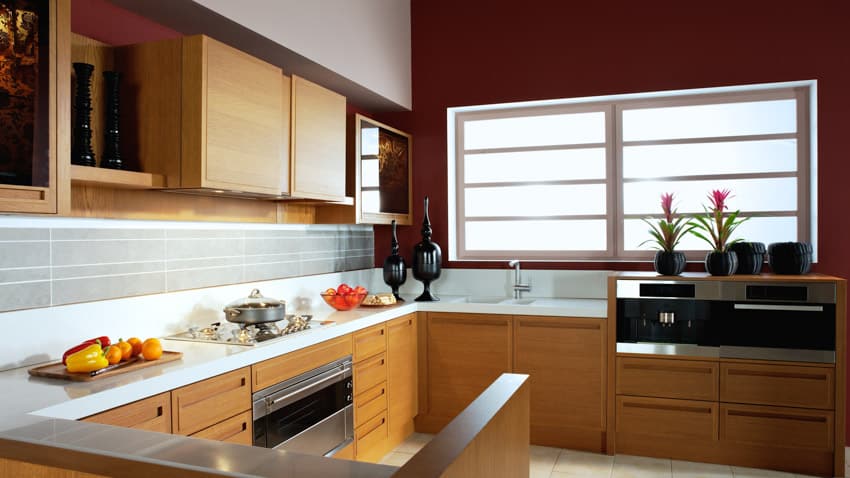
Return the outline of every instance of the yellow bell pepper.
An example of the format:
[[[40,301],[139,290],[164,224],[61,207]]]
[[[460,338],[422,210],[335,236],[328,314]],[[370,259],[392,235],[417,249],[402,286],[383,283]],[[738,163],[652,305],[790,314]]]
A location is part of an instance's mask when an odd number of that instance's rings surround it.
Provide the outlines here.
[[[68,356],[66,363],[66,367],[69,372],[91,372],[105,367],[109,365],[108,361],[104,355],[102,348],[100,344],[95,343],[79,351]]]

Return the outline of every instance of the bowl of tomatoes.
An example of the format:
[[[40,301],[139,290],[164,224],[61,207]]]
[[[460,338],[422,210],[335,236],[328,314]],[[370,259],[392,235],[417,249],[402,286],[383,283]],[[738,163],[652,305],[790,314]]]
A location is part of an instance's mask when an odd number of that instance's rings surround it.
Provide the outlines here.
[[[353,288],[344,283],[335,288],[329,288],[320,294],[326,303],[338,311],[346,311],[351,310],[359,306],[367,296],[368,292],[363,286],[357,286]]]

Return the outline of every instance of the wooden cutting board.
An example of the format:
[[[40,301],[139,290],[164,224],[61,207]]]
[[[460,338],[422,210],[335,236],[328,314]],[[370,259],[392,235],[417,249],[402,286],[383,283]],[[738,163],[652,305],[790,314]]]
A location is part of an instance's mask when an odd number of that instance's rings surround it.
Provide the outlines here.
[[[29,374],[33,376],[51,378],[55,378],[73,381],[90,381],[136,371],[153,366],[159,365],[181,359],[183,352],[163,351],[163,355],[158,360],[145,360],[140,357],[136,361],[115,369],[104,372],[97,375],[93,376],[88,372],[68,372],[65,366],[60,362],[35,367],[28,370]]]

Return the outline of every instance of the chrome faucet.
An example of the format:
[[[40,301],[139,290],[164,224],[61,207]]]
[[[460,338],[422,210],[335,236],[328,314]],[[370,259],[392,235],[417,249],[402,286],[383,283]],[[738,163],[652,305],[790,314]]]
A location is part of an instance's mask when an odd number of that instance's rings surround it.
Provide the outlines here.
[[[515,279],[513,287],[514,293],[514,299],[520,299],[522,292],[528,292],[531,290],[531,286],[528,284],[523,284],[521,281],[521,271],[520,260],[512,260],[508,262],[509,267],[513,267],[515,270]]]

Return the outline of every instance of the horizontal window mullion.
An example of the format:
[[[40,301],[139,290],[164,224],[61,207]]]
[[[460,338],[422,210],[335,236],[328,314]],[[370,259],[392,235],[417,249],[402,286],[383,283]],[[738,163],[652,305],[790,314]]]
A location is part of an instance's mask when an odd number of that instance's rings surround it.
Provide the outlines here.
[[[642,177],[638,178],[624,178],[622,183],[652,182],[671,181],[694,181],[717,180],[754,179],[784,178],[791,177],[798,177],[797,171],[790,171],[788,172],[754,173],[722,174],[692,175],[682,176],[662,176],[646,178]]]
[[[522,216],[466,216],[464,219],[465,222],[489,222],[512,221],[531,221],[564,220],[594,220],[607,219],[607,215],[603,214],[587,214],[585,215],[578,214],[574,215],[560,215]]]
[[[527,181],[505,182],[498,182],[466,183],[463,188],[464,190],[469,189],[505,187],[530,186],[548,186],[571,185],[605,184],[608,182],[604,179],[587,179],[567,180],[545,181]]]
[[[794,217],[800,214],[798,210],[784,210],[780,211],[741,211],[740,217]],[[659,219],[665,216],[662,214],[624,214],[623,218],[627,220],[630,219],[643,219],[648,218]],[[691,216],[697,214],[705,214],[701,212],[686,213],[680,212],[679,216]]]
[[[605,143],[575,143],[573,144],[563,144],[551,145],[529,146],[506,147],[490,148],[468,149],[463,150],[463,155],[484,154],[505,153],[524,152],[568,150],[579,149],[595,149],[607,147]]]
[[[697,137],[689,138],[661,139],[651,140],[637,140],[623,141],[623,147],[636,146],[675,145],[680,144],[693,144],[723,142],[736,142],[768,140],[785,139],[797,139],[799,133],[774,133],[770,134],[765,134],[730,136]]]

